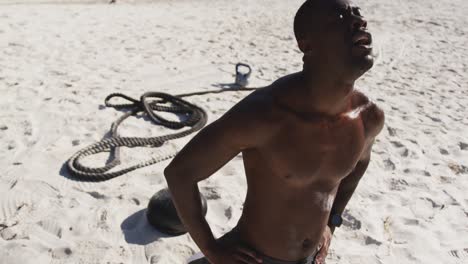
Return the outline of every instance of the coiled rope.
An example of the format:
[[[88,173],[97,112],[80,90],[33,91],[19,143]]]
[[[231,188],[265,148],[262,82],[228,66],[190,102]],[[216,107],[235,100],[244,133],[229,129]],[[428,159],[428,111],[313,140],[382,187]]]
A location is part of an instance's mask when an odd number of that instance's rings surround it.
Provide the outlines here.
[[[122,175],[134,170],[148,166],[174,157],[176,153],[167,154],[144,161],[116,171],[110,171],[121,163],[120,156],[120,147],[160,147],[167,141],[179,138],[184,137],[199,130],[205,126],[207,122],[207,114],[202,108],[181,98],[192,96],[219,93],[231,91],[251,91],[258,88],[242,88],[216,90],[183,94],[173,96],[169,94],[157,92],[150,92],[143,94],[139,101],[121,93],[115,93],[111,94],[105,98],[105,105],[120,110],[129,109],[130,111],[124,114],[113,123],[110,130],[110,137],[95,143],[77,152],[68,160],[67,165],[70,174],[80,180],[99,182],[108,180]],[[123,121],[129,117],[143,112],[150,118],[153,123],[172,129],[181,129],[186,127],[190,128],[180,132],[154,137],[120,137],[118,133],[118,128]],[[82,164],[80,159],[102,152],[110,152],[109,160],[105,166],[101,167],[89,167]],[[186,115],[187,119],[182,121],[170,121],[157,114],[155,111]],[[131,102],[124,104],[114,104],[110,103],[111,98],[121,97]]]

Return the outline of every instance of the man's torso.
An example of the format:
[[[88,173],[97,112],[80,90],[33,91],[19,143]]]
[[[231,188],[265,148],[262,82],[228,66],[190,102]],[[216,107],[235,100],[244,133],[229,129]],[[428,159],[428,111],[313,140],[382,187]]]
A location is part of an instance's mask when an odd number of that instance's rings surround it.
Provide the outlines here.
[[[319,245],[340,181],[352,171],[359,160],[364,150],[373,138],[371,131],[374,124],[370,117],[377,108],[358,92],[353,92],[349,110],[336,119],[330,119],[298,114],[286,109],[275,101],[272,91],[273,87],[268,87],[252,95],[257,108],[264,108],[258,112],[265,116],[258,116],[260,123],[268,122],[266,131],[262,141],[255,146],[244,151],[243,156],[248,184],[248,190],[242,215],[237,227],[244,242],[262,253],[279,259],[290,260],[302,259],[314,253]]]

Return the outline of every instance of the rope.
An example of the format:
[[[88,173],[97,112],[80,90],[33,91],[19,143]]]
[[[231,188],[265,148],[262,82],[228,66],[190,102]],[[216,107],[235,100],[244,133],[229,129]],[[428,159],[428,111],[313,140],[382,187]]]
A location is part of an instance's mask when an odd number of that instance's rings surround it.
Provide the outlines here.
[[[257,88],[235,88],[182,94],[173,96],[169,94],[157,92],[150,92],[143,94],[139,100],[120,93],[115,93],[111,94],[105,98],[105,105],[120,110],[130,110],[115,121],[112,125],[110,131],[110,137],[95,143],[77,152],[68,160],[67,165],[70,174],[80,180],[100,182],[108,180],[125,174],[134,170],[148,166],[174,157],[176,153],[167,154],[149,159],[116,171],[109,171],[121,164],[120,157],[120,147],[127,147],[131,148],[138,147],[160,147],[166,142],[175,139],[187,136],[199,130],[205,126],[207,122],[207,114],[202,108],[181,98],[192,96],[219,93],[231,91],[251,91]],[[190,128],[180,132],[154,137],[120,137],[118,133],[118,129],[122,122],[129,117],[143,112],[150,118],[152,122],[170,129],[179,130],[186,127]],[[102,167],[87,167],[81,163],[81,159],[102,152],[110,152],[109,161]],[[157,114],[156,112],[166,112],[185,115],[188,119],[181,121],[170,121]],[[123,104],[112,104],[109,100],[120,97],[130,102]]]

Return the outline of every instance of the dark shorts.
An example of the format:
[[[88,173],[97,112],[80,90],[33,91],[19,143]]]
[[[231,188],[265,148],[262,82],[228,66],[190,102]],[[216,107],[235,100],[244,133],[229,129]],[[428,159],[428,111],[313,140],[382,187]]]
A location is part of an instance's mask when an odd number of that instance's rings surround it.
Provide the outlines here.
[[[262,254],[257,251],[258,256],[262,259],[264,264],[315,264],[315,256],[311,256],[305,259],[298,261],[286,261],[273,258]],[[240,242],[238,231],[234,229],[220,238],[219,241],[224,244],[228,246],[233,245],[238,245]],[[202,254],[198,254],[189,259],[188,264],[211,264],[206,258],[204,258]]]

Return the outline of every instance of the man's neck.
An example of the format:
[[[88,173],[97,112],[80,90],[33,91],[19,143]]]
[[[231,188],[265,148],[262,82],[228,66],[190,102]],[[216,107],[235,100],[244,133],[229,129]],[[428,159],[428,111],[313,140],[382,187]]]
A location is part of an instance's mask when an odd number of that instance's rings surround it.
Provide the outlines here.
[[[354,89],[354,81],[344,77],[344,74],[340,74],[339,72],[333,73],[329,71],[325,72],[318,67],[311,67],[305,64],[304,69],[300,74],[301,74],[303,81],[302,91],[299,91],[304,102],[305,100],[311,111],[331,116],[335,116],[345,112],[349,108],[352,93]]]

